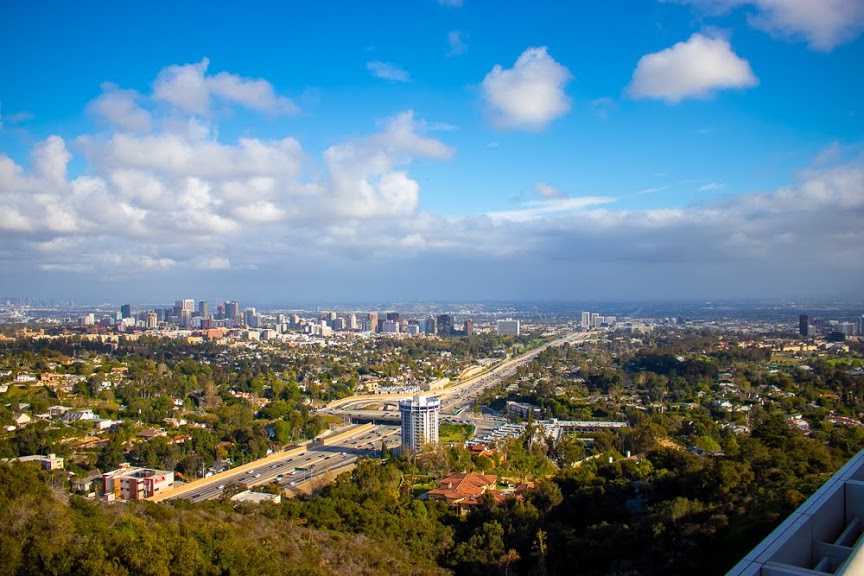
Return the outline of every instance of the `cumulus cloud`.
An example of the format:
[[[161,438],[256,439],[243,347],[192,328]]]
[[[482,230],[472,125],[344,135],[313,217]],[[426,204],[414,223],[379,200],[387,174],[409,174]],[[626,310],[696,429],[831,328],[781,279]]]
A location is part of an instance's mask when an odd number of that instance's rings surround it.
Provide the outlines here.
[[[441,142],[422,134],[423,124],[415,121],[413,111],[408,111],[388,120],[381,132],[360,140],[332,146],[323,153],[330,177],[325,187],[329,198],[329,210],[346,216],[363,217],[406,215],[416,211],[419,198],[419,185],[404,172],[394,167],[409,163],[413,157],[418,156],[444,160],[452,157],[453,150]]]
[[[632,290],[620,296],[672,297],[669,286],[680,286],[683,295],[741,293],[783,294],[784,286],[811,292],[845,277],[852,287],[864,281],[864,157],[849,159],[861,149],[832,147],[794,181],[780,189],[704,199],[697,205],[663,209],[626,210],[608,196],[568,197],[546,181],[536,184],[533,198],[510,209],[456,216],[423,212],[420,185],[410,168],[418,159],[447,160],[456,152],[430,132],[436,124],[425,122],[409,110],[383,120],[371,133],[334,144],[322,152],[320,167],[293,137],[220,139],[217,126],[153,105],[153,95],[132,94],[135,105],[151,113],[149,130],[112,120],[109,131],[80,137],[71,145],[56,135],[34,145],[30,162],[20,162],[0,153],[0,257],[8,290],[47,284],[45,274],[60,276],[86,297],[103,281],[139,291],[143,300],[153,285],[140,280],[158,275],[173,287],[190,278],[189,270],[242,270],[230,282],[249,282],[250,299],[257,288],[262,298],[282,297],[285,293],[344,298],[344,278],[351,277],[360,297],[383,299],[395,269],[426,289],[425,297],[509,298],[537,294],[570,298],[577,281],[581,295],[611,296],[612,286]],[[451,278],[462,273],[484,278],[482,285],[461,285],[455,294]],[[69,169],[74,153],[86,162],[86,176]],[[810,273],[803,280],[797,272],[803,263]],[[112,86],[106,93],[123,93]]]
[[[635,98],[663,99],[672,104],[686,98],[705,98],[720,90],[734,88],[746,88],[756,85],[758,81],[747,61],[737,56],[726,39],[707,37],[696,32],[685,42],[679,42],[670,48],[643,56],[638,62],[629,87],[629,94]]]
[[[298,107],[288,98],[276,95],[273,86],[266,80],[245,78],[224,72],[208,76],[209,59],[205,58],[198,63],[182,65],[173,65],[161,70],[153,86],[153,95],[157,99],[168,103],[185,113],[205,116],[210,113],[212,100],[217,99],[227,103],[241,106],[267,114],[291,114],[299,112]]]
[[[54,135],[33,146],[29,168],[0,153],[0,235],[6,244],[0,258],[19,258],[26,254],[35,255],[32,262],[22,258],[22,265],[40,266],[43,271],[70,273],[79,270],[102,272],[113,281],[135,269],[166,273],[174,268],[223,269],[251,269],[268,254],[332,252],[329,235],[315,235],[318,228],[332,229],[331,222],[345,223],[413,216],[417,211],[420,187],[407,171],[414,158],[448,159],[454,150],[426,132],[455,128],[441,123],[426,123],[410,110],[384,120],[374,133],[330,146],[322,155],[325,171],[319,174],[297,140],[290,137],[265,140],[246,136],[230,142],[219,138],[218,126],[198,117],[207,110],[207,99],[232,93],[233,101],[253,102],[253,96],[240,93],[250,86],[247,81],[209,84],[205,63],[190,67],[169,67],[169,80],[161,73],[150,96],[107,85],[87,109],[107,122],[107,131],[76,137],[73,148],[87,162],[87,176],[70,177],[67,168],[73,157],[65,140]],[[196,83],[204,77],[204,99],[175,88]],[[169,111],[160,107],[168,94],[175,98]],[[353,234],[362,227],[353,224],[345,227]],[[166,94],[162,80],[173,86]]]
[[[854,40],[864,29],[864,3],[858,0],[673,0],[681,3],[690,4],[709,14],[721,14],[742,6],[750,9],[747,18],[750,25],[776,36],[793,40],[804,40],[815,50],[830,51],[838,45]]]
[[[570,110],[570,102],[564,91],[566,84],[571,80],[572,76],[568,69],[557,62],[548,54],[546,47],[533,47],[525,50],[519,57],[512,68],[506,69],[496,64],[481,83],[490,116],[495,124],[503,128],[518,128],[532,130],[542,130],[553,120],[562,116]]]
[[[374,76],[381,79],[393,82],[411,82],[411,75],[405,70],[394,64],[378,61],[369,61],[367,64],[367,70]]]
[[[102,94],[88,105],[89,112],[103,119],[109,123],[123,130],[134,131],[149,131],[151,124],[151,113],[137,104],[141,97],[137,92],[130,90],[121,90],[110,82],[102,85]]]

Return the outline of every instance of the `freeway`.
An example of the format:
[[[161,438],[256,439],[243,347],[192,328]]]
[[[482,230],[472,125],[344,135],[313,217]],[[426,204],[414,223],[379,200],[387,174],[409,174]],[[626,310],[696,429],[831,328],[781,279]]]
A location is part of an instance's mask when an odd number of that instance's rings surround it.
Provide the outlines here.
[[[346,468],[355,462],[359,455],[376,455],[385,441],[390,447],[399,445],[399,427],[366,424],[352,427],[325,438],[321,441],[316,440],[290,450],[272,455],[207,478],[197,480],[154,496],[149,499],[155,501],[177,498],[199,501],[220,497],[225,486],[232,482],[241,482],[250,487],[265,485],[275,480],[284,488],[296,489],[328,473]],[[444,421],[472,423],[478,424],[487,418],[483,415],[476,416],[470,413],[470,408],[484,390],[515,374],[517,368],[529,362],[546,348],[569,342],[584,341],[593,335],[586,333],[574,333],[555,340],[512,359],[507,360],[485,372],[430,395],[440,398],[442,405],[441,414]],[[321,411],[336,415],[349,416],[358,410],[352,405],[388,402],[397,403],[399,399],[410,397],[414,394],[357,396],[333,402]],[[382,413],[381,421],[389,419]],[[397,416],[399,412],[391,411],[392,416]]]
[[[152,497],[153,501],[179,498],[197,501],[219,498],[226,485],[240,481],[248,487],[260,486],[276,481],[284,488],[296,488],[334,470],[352,465],[359,456],[373,456],[379,453],[384,442],[390,447],[398,446],[399,429],[386,426],[363,425],[335,435],[321,442],[314,441],[298,448],[272,455],[207,478],[197,480]]]
[[[451,416],[463,414],[468,417],[468,412],[482,392],[516,373],[517,368],[531,361],[544,350],[552,346],[557,346],[567,343],[576,343],[584,341],[592,337],[594,333],[579,332],[564,336],[502,363],[480,374],[439,391],[425,394],[436,397],[441,401],[441,416]],[[322,411],[336,415],[351,417],[359,417],[364,406],[371,404],[385,404],[396,405],[400,399],[410,398],[417,393],[391,394],[354,396],[332,402]],[[398,420],[398,412],[393,411],[391,417],[385,411],[367,411],[367,418],[375,413],[381,416],[375,420]]]

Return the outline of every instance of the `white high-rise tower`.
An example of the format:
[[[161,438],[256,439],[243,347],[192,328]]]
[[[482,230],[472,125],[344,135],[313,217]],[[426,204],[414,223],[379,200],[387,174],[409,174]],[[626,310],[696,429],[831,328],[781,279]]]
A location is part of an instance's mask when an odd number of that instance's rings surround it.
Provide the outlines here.
[[[417,451],[428,445],[437,444],[439,433],[439,423],[440,399],[418,395],[410,399],[400,400],[399,405],[401,417],[401,438],[403,450]]]

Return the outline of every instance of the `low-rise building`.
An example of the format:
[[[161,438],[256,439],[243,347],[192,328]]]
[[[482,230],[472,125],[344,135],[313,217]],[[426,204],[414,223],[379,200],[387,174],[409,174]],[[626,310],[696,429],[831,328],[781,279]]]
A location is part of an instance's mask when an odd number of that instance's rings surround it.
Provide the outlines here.
[[[12,418],[13,422],[18,426],[24,426],[28,424],[31,420],[31,418],[28,414],[24,413],[13,413]]]
[[[145,468],[133,467],[122,463],[119,469],[102,474],[102,492],[108,500],[140,500],[151,497],[174,486],[174,471],[169,471]]]
[[[2,461],[7,462],[35,462],[39,463],[42,470],[49,471],[64,469],[64,459],[53,454],[45,455],[38,455],[22,456],[17,458],[5,459]]]
[[[449,506],[459,508],[461,513],[466,513],[473,506],[477,505],[479,498],[488,491],[493,492],[497,482],[497,476],[480,474],[472,472],[460,474],[450,474],[437,482],[439,487],[426,493],[425,498],[433,500],[443,500]]]
[[[92,409],[86,409],[82,410],[69,410],[60,418],[65,422],[69,423],[77,421],[89,421],[99,419],[94,413]]]

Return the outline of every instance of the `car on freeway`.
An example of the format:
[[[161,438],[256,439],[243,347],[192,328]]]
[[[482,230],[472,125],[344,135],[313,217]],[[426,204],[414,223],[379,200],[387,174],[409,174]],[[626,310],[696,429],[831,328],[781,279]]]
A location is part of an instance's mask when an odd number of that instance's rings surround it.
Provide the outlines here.
[[[196,499],[200,497],[201,495],[201,493],[194,493],[191,498],[194,499]]]
[[[225,484],[222,484],[217,487],[218,490],[223,490],[225,486],[223,485]]]

